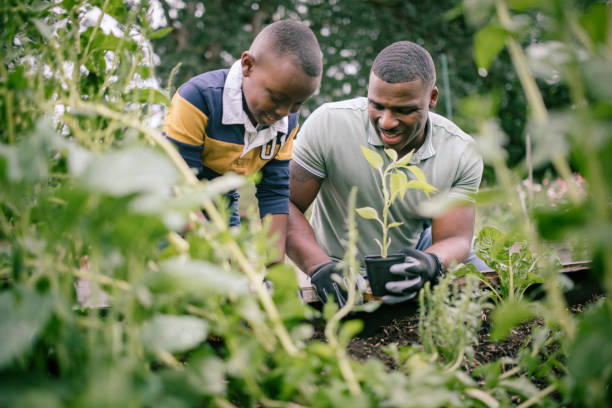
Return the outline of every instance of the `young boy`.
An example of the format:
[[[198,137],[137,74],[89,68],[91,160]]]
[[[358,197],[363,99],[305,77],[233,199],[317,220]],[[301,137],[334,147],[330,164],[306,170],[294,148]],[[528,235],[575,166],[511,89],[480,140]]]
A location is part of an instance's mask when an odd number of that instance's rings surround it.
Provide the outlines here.
[[[280,234],[277,243],[282,259],[284,255],[287,220],[289,209],[289,163],[292,153],[293,140],[298,128],[299,108],[320,86],[322,67],[322,56],[317,39],[309,28],[296,21],[284,20],[268,25],[258,34],[247,51],[230,68],[206,72],[191,79],[180,87],[174,96],[164,127],[165,134],[174,143],[189,166],[196,169],[198,178],[211,179],[230,171],[246,176],[260,170],[262,177],[256,192],[261,217],[271,214],[271,234]],[[231,217],[230,225],[239,225],[238,192],[229,193]]]

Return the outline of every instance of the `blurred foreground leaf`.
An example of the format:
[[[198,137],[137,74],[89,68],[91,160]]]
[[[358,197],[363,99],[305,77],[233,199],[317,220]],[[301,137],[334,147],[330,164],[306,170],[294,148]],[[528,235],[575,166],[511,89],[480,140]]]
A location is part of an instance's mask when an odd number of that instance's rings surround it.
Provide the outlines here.
[[[12,359],[19,356],[30,348],[40,334],[51,314],[51,298],[47,295],[42,295],[27,287],[19,287],[13,292],[4,292],[0,294],[0,336],[0,367],[7,365]]]
[[[154,351],[164,350],[170,352],[179,352],[188,350],[195,347],[206,338],[209,323],[202,319],[192,316],[170,315],[164,315],[160,314],[151,319],[144,324],[142,330],[143,339],[146,346],[149,350]]]

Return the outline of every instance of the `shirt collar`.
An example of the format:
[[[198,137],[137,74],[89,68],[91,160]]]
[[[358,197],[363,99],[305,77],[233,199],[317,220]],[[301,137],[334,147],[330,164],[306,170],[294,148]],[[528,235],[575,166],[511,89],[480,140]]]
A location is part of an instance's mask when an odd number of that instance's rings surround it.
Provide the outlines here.
[[[243,79],[242,74],[241,61],[237,60],[232,66],[229,71],[224,85],[223,96],[223,107],[222,124],[226,125],[239,124],[244,126],[247,132],[257,132],[266,129],[272,129],[270,133],[275,135],[277,131],[284,134],[288,134],[288,117],[286,116],[268,127],[254,127],[243,107],[242,81]]]
[[[433,145],[433,133],[430,116],[428,112],[428,118],[426,123],[425,136],[425,140],[419,149],[411,156],[410,164],[416,164],[435,155],[436,152]],[[368,144],[375,146],[383,146],[383,142],[369,119],[368,120]]]

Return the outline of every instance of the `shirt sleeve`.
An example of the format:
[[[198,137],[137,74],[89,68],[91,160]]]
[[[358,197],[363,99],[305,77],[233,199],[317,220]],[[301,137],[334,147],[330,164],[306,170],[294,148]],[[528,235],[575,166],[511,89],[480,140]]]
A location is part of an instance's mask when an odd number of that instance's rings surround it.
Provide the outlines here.
[[[449,192],[449,196],[455,198],[472,202],[476,201],[473,196],[477,192],[481,181],[483,169],[483,161],[479,154],[477,153],[472,141],[467,147],[461,156],[458,169],[457,176]]]
[[[317,177],[324,179],[327,174],[325,162],[328,149],[327,143],[332,136],[327,134],[328,132],[326,124],[328,123],[329,110],[323,105],[317,109],[306,119],[296,137],[292,160]]]
[[[174,143],[182,157],[191,168],[198,169],[198,174],[202,167],[201,157],[202,153],[208,119],[205,113],[204,101],[194,85],[186,82],[173,96],[170,108],[164,123],[164,133],[168,139]]]

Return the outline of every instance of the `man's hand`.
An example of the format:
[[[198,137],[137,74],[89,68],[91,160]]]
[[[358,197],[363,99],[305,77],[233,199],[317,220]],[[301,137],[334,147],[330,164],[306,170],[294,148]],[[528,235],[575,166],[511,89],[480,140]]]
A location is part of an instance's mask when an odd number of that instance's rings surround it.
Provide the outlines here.
[[[321,302],[326,303],[330,294],[332,295],[340,308],[345,305],[347,297],[347,292],[332,277],[332,275],[337,274],[339,278],[342,278],[342,270],[337,267],[337,262],[331,261],[317,267],[311,276],[311,283],[315,290]]]
[[[442,265],[438,258],[435,254],[421,251],[411,248],[407,248],[402,252],[406,255],[405,262],[393,265],[389,269],[390,273],[404,278],[406,280],[390,281],[385,284],[385,289],[394,295],[386,295],[382,297],[382,301],[387,304],[395,304],[407,301],[416,297],[419,291],[428,281],[433,284],[437,283],[439,277],[443,276],[443,272]]]

